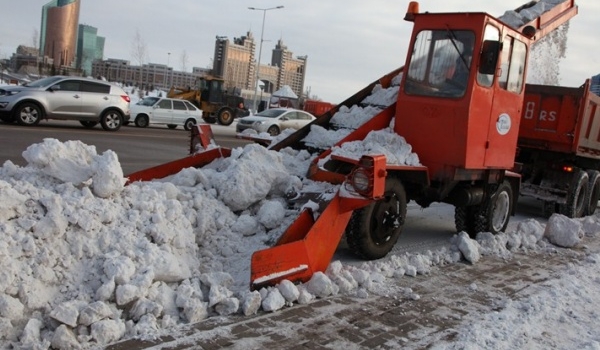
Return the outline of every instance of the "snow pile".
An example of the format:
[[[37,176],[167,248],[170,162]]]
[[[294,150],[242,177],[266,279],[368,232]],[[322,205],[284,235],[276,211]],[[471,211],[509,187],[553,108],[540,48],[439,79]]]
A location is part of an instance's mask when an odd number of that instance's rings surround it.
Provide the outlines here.
[[[530,7],[523,9],[518,12],[513,10],[507,11],[501,16],[498,18],[510,26],[514,29],[517,29],[537,18],[557,5],[567,0],[540,0]]]
[[[331,154],[323,159],[319,160],[319,165],[323,165],[329,159],[331,155],[337,155],[349,158],[358,159],[363,155],[382,155],[386,156],[386,163],[390,165],[403,165],[416,166],[421,165],[417,154],[412,151],[412,146],[401,136],[397,134],[390,127],[383,130],[372,131],[366,136],[364,140],[346,142],[339,146],[334,146],[331,150]]]
[[[389,293],[390,279],[429,273],[433,267],[467,259],[475,264],[477,255],[498,254],[508,256],[518,249],[542,249],[550,246],[550,239],[568,246],[574,238],[560,233],[577,224],[586,235],[600,231],[598,217],[577,221],[559,217],[551,221],[545,229],[534,222],[525,223],[517,232],[497,235],[480,234],[475,242],[463,234],[456,236],[450,248],[424,254],[391,255],[382,260],[346,265],[334,260],[325,273],[318,273],[306,284],[293,285],[288,281],[253,292],[248,291],[251,254],[272,244],[298,215],[300,208],[290,207],[285,200],[286,192],[305,190],[332,194],[337,187],[302,179],[312,158],[307,152],[288,149],[276,153],[254,144],[233,151],[231,158],[217,160],[202,169],[186,169],[164,181],[135,182],[123,188],[121,183],[95,174],[114,173],[119,161],[109,156],[113,152],[97,155],[92,148],[79,142],[62,143],[49,139],[27,149],[27,158],[35,161],[24,168],[7,161],[0,169],[1,227],[0,246],[0,348],[89,348],[131,337],[153,337],[172,332],[178,325],[197,322],[209,317],[237,314],[251,315],[259,311],[274,312],[284,307],[342,293],[362,298]],[[92,187],[105,179],[111,194],[105,197],[94,194]],[[64,173],[49,165],[51,158],[64,165]],[[407,289],[401,293],[414,300],[420,296]]]
[[[302,140],[307,146],[319,149],[326,149],[331,147],[336,144],[347,136],[353,131],[378,114],[385,108],[396,102],[399,90],[399,86],[402,76],[402,72],[393,78],[390,87],[384,89],[381,84],[376,84],[373,89],[371,94],[364,99],[359,105],[355,105],[351,107],[344,106],[340,106],[339,110],[333,115],[330,121],[332,129],[327,129],[318,125],[311,125],[311,129],[308,135]]]

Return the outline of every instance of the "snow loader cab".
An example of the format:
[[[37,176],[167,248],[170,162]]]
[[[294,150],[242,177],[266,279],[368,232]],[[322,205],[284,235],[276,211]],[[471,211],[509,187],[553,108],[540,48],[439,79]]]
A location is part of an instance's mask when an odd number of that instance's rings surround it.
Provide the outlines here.
[[[224,88],[224,80],[213,77],[202,77],[197,79],[194,87],[172,87],[167,95],[169,98],[177,98],[187,100],[193,103],[203,111],[203,121],[213,124],[217,122],[222,125],[228,125],[232,124],[235,118],[244,116],[244,108],[239,107],[244,105],[244,101],[240,94],[230,93]]]

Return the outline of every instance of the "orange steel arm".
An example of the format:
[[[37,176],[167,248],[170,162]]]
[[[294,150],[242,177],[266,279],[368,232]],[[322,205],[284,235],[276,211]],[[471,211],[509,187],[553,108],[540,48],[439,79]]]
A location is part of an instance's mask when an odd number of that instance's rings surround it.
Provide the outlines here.
[[[535,30],[535,35],[531,38],[532,42],[538,41],[561,25],[565,23],[578,13],[578,7],[575,3],[575,0],[566,0],[550,9],[531,21],[521,26],[518,31],[523,32],[526,27],[533,27]],[[539,1],[532,1],[514,10],[518,13],[522,10],[532,7],[537,4]]]

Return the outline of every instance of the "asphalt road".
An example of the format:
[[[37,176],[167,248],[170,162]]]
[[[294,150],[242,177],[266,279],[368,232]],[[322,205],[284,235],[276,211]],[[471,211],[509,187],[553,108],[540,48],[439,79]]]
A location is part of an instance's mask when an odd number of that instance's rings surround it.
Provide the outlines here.
[[[30,145],[42,142],[46,138],[53,138],[63,142],[70,140],[79,140],[88,145],[95,146],[98,155],[110,149],[117,154],[125,175],[184,157],[189,153],[190,132],[180,127],[176,129],[169,129],[163,126],[151,126],[147,128],[138,128],[131,125],[122,127],[118,132],[106,132],[99,125],[91,129],[84,128],[78,122],[68,121],[42,121],[38,126],[28,127],[0,122],[0,165],[9,160],[20,166],[28,165],[21,153]],[[217,144],[224,147],[239,147],[250,142],[235,138],[235,123],[229,126],[211,125]]]

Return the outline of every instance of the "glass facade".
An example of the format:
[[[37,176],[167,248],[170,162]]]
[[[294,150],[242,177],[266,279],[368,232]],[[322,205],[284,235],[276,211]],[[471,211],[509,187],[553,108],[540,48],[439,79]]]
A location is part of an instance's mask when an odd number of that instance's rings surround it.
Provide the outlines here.
[[[102,59],[103,55],[105,38],[97,36],[97,28],[87,25],[79,25],[77,43],[77,62],[76,67],[82,71],[84,75],[90,75],[92,72],[92,62],[97,59]]]
[[[591,82],[590,91],[596,94],[596,95],[600,95],[600,74],[599,74],[597,75],[596,75],[591,78]]]
[[[40,44],[40,55],[52,58],[55,67],[59,67],[64,66],[71,67],[75,66],[75,62],[77,38],[77,27],[79,22],[80,4],[80,0],[52,0],[43,6],[42,10]]]

